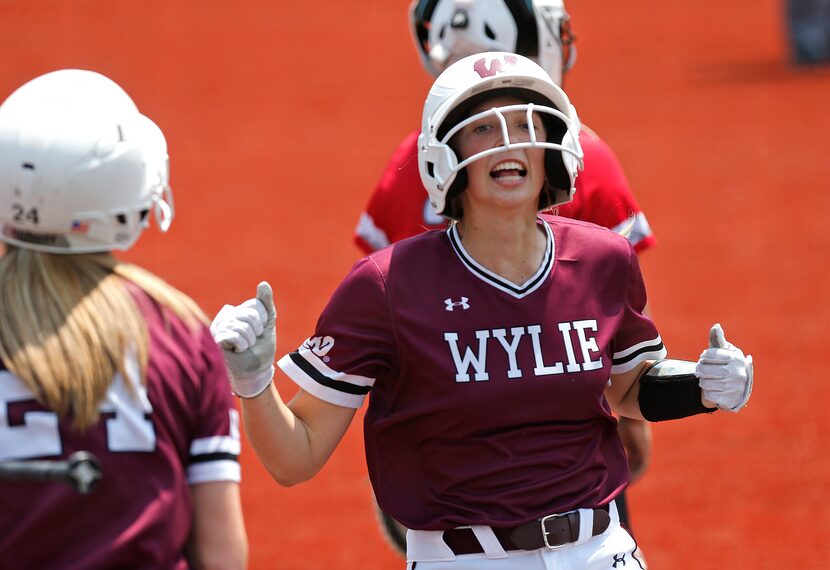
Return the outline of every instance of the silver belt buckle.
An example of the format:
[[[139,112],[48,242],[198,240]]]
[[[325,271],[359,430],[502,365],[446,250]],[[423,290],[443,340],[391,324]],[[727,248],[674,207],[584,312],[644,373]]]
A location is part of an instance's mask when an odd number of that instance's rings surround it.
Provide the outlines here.
[[[541,529],[544,543],[547,548],[551,550],[557,550],[563,548],[567,543],[551,545],[548,540],[549,533],[546,528],[545,524],[547,520],[552,519],[565,517],[573,512],[573,511],[566,513],[560,513],[548,515],[540,519]]]

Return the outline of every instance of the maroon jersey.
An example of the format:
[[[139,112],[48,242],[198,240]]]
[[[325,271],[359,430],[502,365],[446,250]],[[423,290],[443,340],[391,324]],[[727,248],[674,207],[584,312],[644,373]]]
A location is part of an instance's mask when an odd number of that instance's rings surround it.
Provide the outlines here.
[[[0,460],[61,459],[83,449],[94,454],[101,462],[102,480],[93,493],[83,496],[64,483],[0,481],[0,569],[79,569],[110,568],[153,569],[188,569],[183,550],[191,529],[192,513],[189,485],[205,481],[240,481],[238,416],[233,403],[222,355],[205,326],[195,333],[171,313],[136,290],[134,295],[146,319],[150,337],[150,353],[146,385],[127,386],[128,381],[117,375],[102,406],[99,424],[83,434],[36,402],[24,384],[0,364]]]
[[[404,139],[388,164],[355,230],[355,242],[364,252],[369,253],[395,242],[430,229],[442,229],[446,227],[446,219],[434,213],[419,174],[417,155],[417,140],[419,132],[414,132]],[[639,253],[657,242],[650,227],[629,186],[619,162],[610,147],[591,130],[583,127],[579,138],[584,154],[584,170],[577,176],[575,193],[572,201],[558,207],[558,215],[591,222],[624,234]]]
[[[547,250],[541,268],[524,284],[514,284],[485,269],[467,254],[454,227],[406,239],[359,261],[333,295],[320,318],[314,336],[278,364],[304,391],[337,405],[359,407],[368,393],[372,393],[364,424],[368,469],[380,508],[411,529],[435,530],[470,524],[500,526],[527,522],[544,514],[609,503],[628,482],[628,466],[604,392],[610,374],[628,371],[644,360],[665,358],[666,352],[653,322],[641,313],[647,299],[634,250],[624,238],[606,228],[559,217],[539,217],[547,236]]]

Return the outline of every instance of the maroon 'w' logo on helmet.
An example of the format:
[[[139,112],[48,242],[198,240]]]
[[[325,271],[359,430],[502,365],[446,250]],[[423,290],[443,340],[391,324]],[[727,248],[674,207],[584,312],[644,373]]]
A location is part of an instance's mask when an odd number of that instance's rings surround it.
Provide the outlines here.
[[[485,58],[481,58],[474,63],[474,70],[478,73],[481,78],[491,77],[503,71],[503,67],[511,67],[515,65],[517,61],[515,56],[506,55],[501,59],[493,59],[488,67]]]

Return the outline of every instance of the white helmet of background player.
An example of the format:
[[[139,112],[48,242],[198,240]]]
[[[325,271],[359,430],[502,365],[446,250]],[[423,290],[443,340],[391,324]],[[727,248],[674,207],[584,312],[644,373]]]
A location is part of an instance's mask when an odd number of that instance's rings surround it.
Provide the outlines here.
[[[570,28],[570,19],[561,0],[414,0],[410,7],[410,19],[415,43],[423,65],[431,75],[437,76],[453,62],[472,54],[488,51],[500,51],[517,53],[536,61],[551,77],[557,85],[562,85],[562,75],[575,63],[576,53]]]
[[[47,73],[21,86],[0,105],[0,240],[24,248],[55,253],[82,253],[130,249],[146,226],[151,210],[161,230],[166,232],[173,219],[172,193],[168,183],[168,159],[166,141],[160,129],[149,119],[141,114],[132,100],[122,88],[106,77],[91,71],[69,69]]]
[[[582,150],[579,140],[580,122],[567,96],[536,63],[519,55],[503,52],[489,52],[466,57],[453,64],[435,80],[424,105],[422,129],[418,142],[418,157],[420,174],[436,213],[458,220],[461,215],[453,201],[466,187],[467,181],[465,167],[471,162],[498,152],[516,148],[545,148],[546,181],[539,198],[539,211],[571,200],[578,171],[582,168]],[[502,126],[503,144],[460,161],[452,145],[452,138],[463,126],[481,119],[490,114],[498,116]],[[511,143],[502,112],[519,111],[538,114],[545,126],[548,140],[538,140],[530,119],[530,141]],[[469,111],[485,101],[501,95],[516,97],[528,104],[490,109],[470,117]]]

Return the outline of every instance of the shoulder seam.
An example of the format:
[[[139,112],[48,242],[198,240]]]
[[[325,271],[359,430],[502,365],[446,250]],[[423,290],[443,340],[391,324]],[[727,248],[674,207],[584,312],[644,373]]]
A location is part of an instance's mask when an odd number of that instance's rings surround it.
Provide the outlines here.
[[[392,333],[393,340],[395,345],[395,354],[397,355],[398,338],[397,327],[394,311],[392,309],[392,304],[388,282],[384,273],[374,258],[374,255],[371,255],[366,258],[372,265],[379,276],[383,285],[383,291],[387,306]],[[398,368],[400,364],[398,360],[395,364]]]

